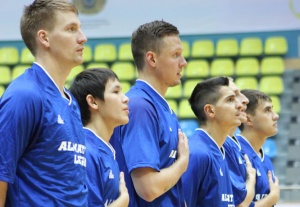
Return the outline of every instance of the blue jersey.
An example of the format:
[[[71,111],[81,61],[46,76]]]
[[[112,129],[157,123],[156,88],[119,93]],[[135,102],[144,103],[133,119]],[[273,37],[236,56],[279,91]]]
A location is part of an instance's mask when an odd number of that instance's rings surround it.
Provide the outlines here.
[[[85,141],[83,129],[80,117],[79,105],[65,88],[65,93],[69,99],[63,97],[55,83],[42,67],[35,63],[26,72],[11,83],[1,98],[0,109],[0,142],[4,147],[0,147],[0,179],[5,182],[8,182],[7,201],[6,206],[20,206],[24,207],[41,206],[87,206],[86,167],[85,148]]]
[[[89,206],[107,206],[119,197],[119,174],[120,173],[118,164],[115,158],[115,151],[111,145],[96,135],[94,132],[87,128],[84,128],[86,136],[86,143],[87,151],[86,149],[87,169],[87,175],[88,197],[88,202]]]
[[[247,175],[246,168],[246,164],[243,156],[244,156],[241,146],[238,140],[234,137],[229,137],[229,135],[223,145],[224,148],[226,152],[226,161],[228,165],[231,179],[233,192],[234,196],[234,202],[236,206],[243,202],[247,194],[246,183]],[[254,203],[249,206],[254,207]]]
[[[130,98],[129,107],[129,123],[121,127],[121,129],[116,129],[114,134],[111,139],[117,154],[119,164],[122,171],[124,170],[126,182],[130,197],[130,207],[136,206],[145,207],[151,206],[152,207],[174,206],[179,207],[184,206],[184,201],[181,180],[172,188],[162,195],[151,202],[147,202],[138,196],[133,187],[130,172],[135,169],[140,168],[151,168],[159,171],[172,165],[176,159],[178,140],[178,132],[179,124],[176,116],[170,108],[165,99],[161,96],[149,85],[143,81],[137,80],[135,84],[126,95]],[[120,158],[121,154],[124,156]]]
[[[263,198],[268,195],[270,191],[269,186],[268,175],[268,171],[271,171],[273,176],[273,182],[274,180],[274,168],[272,163],[269,157],[264,154],[262,147],[260,151],[261,151],[262,157],[259,156],[248,141],[247,139],[240,135],[237,135],[237,138],[241,144],[243,151],[248,155],[249,159],[252,164],[252,167],[256,169],[256,177],[255,194],[254,201],[257,201]]]
[[[230,177],[228,167],[225,158],[225,152],[223,148],[220,149],[214,140],[202,129],[197,129],[193,135],[189,139],[189,144],[190,154],[189,163],[187,171],[183,174],[182,179],[184,188],[184,192],[187,204],[188,207],[211,207],[215,206],[222,207],[234,207],[233,200],[233,196]]]

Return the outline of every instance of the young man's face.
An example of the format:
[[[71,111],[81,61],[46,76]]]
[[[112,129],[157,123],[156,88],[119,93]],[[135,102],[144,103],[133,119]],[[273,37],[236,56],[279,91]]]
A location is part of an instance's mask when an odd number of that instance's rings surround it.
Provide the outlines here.
[[[53,56],[58,62],[60,64],[65,67],[72,68],[79,65],[84,61],[82,56],[83,52],[83,45],[87,40],[86,36],[82,32],[80,27],[81,25],[79,20],[77,16],[74,12],[68,11],[57,11],[56,14],[55,23],[54,27],[52,31],[47,31],[47,37],[49,44],[49,50]]]
[[[175,86],[181,83],[181,79],[182,75],[181,75],[183,67],[187,64],[185,59],[182,54],[183,50],[183,46],[182,46],[180,38],[176,35],[171,35],[173,36],[167,36],[163,38],[163,45],[160,46],[160,53],[155,55],[156,76],[160,79],[162,85],[165,86],[169,87],[171,86]]]
[[[128,105],[129,100],[128,97],[123,94],[121,86],[119,81],[116,78],[115,80],[109,79],[106,84],[105,88],[104,97],[104,101],[100,101],[99,104],[99,114],[100,112],[102,118],[105,122],[108,125],[114,128],[115,127],[121,125],[127,124],[129,120],[128,116],[129,112]]]
[[[242,105],[240,101],[238,101],[234,92],[230,87],[226,86],[222,86],[220,89],[220,93],[221,95],[219,99],[215,105],[214,104],[215,112],[215,119],[219,124],[228,129],[231,129],[240,125],[241,124],[240,117]]]
[[[279,117],[279,115],[273,110],[273,106],[271,102],[259,102],[258,106],[255,111],[255,115],[248,115],[251,121],[254,130],[258,133],[265,137],[269,137],[274,135],[277,134],[277,121]]]
[[[247,109],[247,105],[249,102],[248,98],[241,93],[239,89],[233,81],[230,81],[229,83],[229,87],[233,90],[236,95],[237,100],[242,104],[240,116],[240,119],[242,123],[246,121],[247,119],[245,111]]]

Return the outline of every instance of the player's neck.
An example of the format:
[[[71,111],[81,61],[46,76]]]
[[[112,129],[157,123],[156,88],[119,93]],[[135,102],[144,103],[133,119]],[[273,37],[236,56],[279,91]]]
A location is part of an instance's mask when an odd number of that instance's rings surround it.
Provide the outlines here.
[[[215,141],[219,147],[222,147],[229,133],[229,129],[225,129],[221,127],[215,126],[207,123],[206,125],[202,126],[202,127]]]
[[[259,154],[260,153],[260,149],[261,149],[266,139],[267,138],[263,137],[257,133],[254,132],[249,130],[246,130],[242,131],[241,135],[246,138],[256,152],[257,153]]]

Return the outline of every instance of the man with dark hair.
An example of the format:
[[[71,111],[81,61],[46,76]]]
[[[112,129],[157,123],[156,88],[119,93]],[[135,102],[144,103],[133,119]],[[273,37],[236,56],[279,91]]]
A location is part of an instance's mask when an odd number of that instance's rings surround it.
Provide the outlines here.
[[[255,206],[272,206],[276,204],[280,196],[280,192],[277,178],[274,174],[274,169],[270,158],[263,152],[262,146],[268,137],[275,135],[277,132],[277,121],[279,117],[274,111],[271,98],[266,94],[257,90],[246,89],[241,91],[249,100],[246,111],[247,116],[247,120],[240,126],[241,134],[236,136],[244,152],[247,154],[252,165],[256,170],[256,174],[255,195],[252,203],[255,203]]]
[[[87,182],[88,190],[88,205],[92,206],[127,207],[129,202],[129,197],[125,183],[123,173],[120,173],[118,164],[115,158],[115,151],[109,142],[115,127],[121,125],[128,123],[128,103],[129,99],[122,93],[122,89],[118,78],[112,70],[108,69],[88,69],[78,74],[75,78],[70,88],[71,92],[79,103],[84,130],[86,137]]]
[[[64,86],[65,81],[73,67],[82,64],[83,60],[82,56],[84,44],[87,40],[80,27],[77,8],[67,0],[36,0],[31,4],[25,7],[20,26],[23,40],[35,58],[34,64],[10,84],[0,100],[0,143],[4,146],[0,150],[0,161],[1,165],[0,174],[0,206],[4,205],[6,198],[6,206],[20,206],[24,207],[43,206],[51,207],[62,206],[86,206],[87,199],[85,153],[85,141],[78,104]]]
[[[131,43],[133,56],[138,72],[138,79],[135,84],[126,95],[130,98],[129,107],[130,112],[128,124],[116,129],[112,139],[111,140],[116,150],[120,168],[124,171],[127,185],[130,196],[130,207],[136,206],[145,207],[149,206],[162,207],[170,206],[183,207],[185,206],[184,198],[182,189],[181,176],[186,170],[189,156],[188,143],[186,136],[181,132],[177,118],[164,98],[167,88],[181,84],[181,73],[184,66],[186,66],[186,61],[182,55],[183,49],[179,35],[178,29],[174,26],[164,21],[154,21],[140,26],[132,35],[132,41]]]
[[[201,129],[197,129],[189,139],[189,143],[190,155],[188,169],[182,176],[186,201],[188,207],[210,207],[214,206],[223,207],[233,207],[234,203],[230,176],[227,164],[225,158],[226,152],[222,146],[226,139],[231,129],[241,124],[239,117],[242,106],[240,102],[236,99],[236,95],[233,90],[229,87],[229,79],[226,77],[215,77],[201,82],[196,85],[189,100],[192,110],[199,121]]]

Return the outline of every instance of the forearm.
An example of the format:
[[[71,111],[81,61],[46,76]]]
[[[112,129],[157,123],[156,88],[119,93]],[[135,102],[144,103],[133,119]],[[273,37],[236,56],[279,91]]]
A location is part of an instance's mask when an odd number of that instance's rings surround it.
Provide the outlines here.
[[[246,183],[246,185],[247,193],[245,198],[243,202],[238,205],[238,207],[249,207],[249,206],[253,200],[255,192],[255,179],[248,179]]]
[[[7,183],[2,181],[0,181],[0,207],[4,207],[6,198],[7,190]]]
[[[173,187],[178,181],[186,169],[184,161],[181,161],[180,159],[167,168],[162,169],[160,172],[150,168],[143,168],[135,169],[131,174],[135,189],[139,196],[150,203],[152,201],[163,194]]]
[[[110,207],[128,207],[129,201],[129,197],[127,193],[127,195],[123,195],[121,194],[114,202],[107,206]]]
[[[274,196],[271,194],[268,195],[260,200],[255,202],[255,207],[271,207],[275,205],[277,203],[278,199],[276,197],[278,196],[274,195]]]

